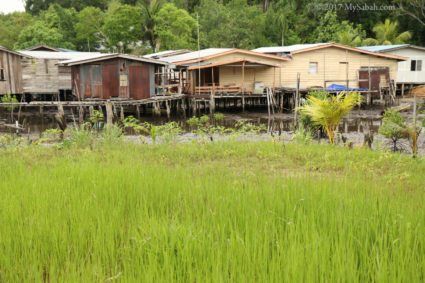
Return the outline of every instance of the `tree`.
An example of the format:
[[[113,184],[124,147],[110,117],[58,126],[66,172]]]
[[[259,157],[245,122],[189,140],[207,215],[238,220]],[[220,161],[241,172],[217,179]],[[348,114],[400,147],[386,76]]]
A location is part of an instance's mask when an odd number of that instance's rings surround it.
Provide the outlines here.
[[[296,16],[294,7],[295,3],[290,0],[279,0],[271,4],[271,9],[268,9],[266,14],[268,19],[270,16],[271,22],[269,23],[267,22],[266,26],[270,26],[273,30],[273,32],[277,32],[280,36],[280,42],[281,46],[284,46],[286,40],[286,43],[291,43],[291,37],[288,42],[288,37],[294,36],[292,30],[290,27],[296,20],[297,16]],[[277,27],[278,31],[275,30]]]
[[[111,51],[118,50],[119,52],[128,53],[140,43],[142,36],[142,26],[143,18],[141,8],[127,5],[122,5],[113,9],[106,14],[104,25],[102,29],[103,32],[107,38],[106,46]]]
[[[143,28],[143,37],[148,41],[153,52],[156,52],[158,48],[158,36],[154,31],[156,23],[156,19],[161,9],[162,5],[160,0],[153,0],[148,4],[145,2],[141,2],[142,10],[144,15]]]
[[[214,0],[202,0],[201,5],[196,10],[199,14],[199,18],[201,35],[200,38],[202,47],[230,47],[247,49],[251,49],[260,46],[269,45],[270,41],[265,37],[266,25],[265,27],[266,18],[262,10],[255,6],[249,6],[245,0],[231,0],[226,6]]]
[[[40,20],[44,22],[47,27],[57,29],[61,33],[66,44],[70,48],[75,48],[76,39],[76,35],[74,25],[77,21],[77,13],[74,8],[66,9],[57,4],[51,4],[47,10],[40,13]]]
[[[383,135],[387,138],[391,139],[392,143],[392,149],[394,152],[399,149],[397,145],[398,141],[402,138],[406,138],[409,136],[405,132],[406,123],[405,119],[401,116],[400,112],[390,108],[385,111],[383,116],[382,123],[381,127],[379,129],[379,133]]]
[[[50,28],[42,21],[36,21],[34,24],[30,25],[23,29],[19,35],[18,39],[14,46],[15,49],[22,49],[41,44],[49,45],[54,47],[73,48],[72,44],[64,41],[63,36],[56,28]]]
[[[303,114],[309,115],[314,123],[324,128],[328,135],[330,143],[334,145],[335,137],[335,133],[340,122],[345,117],[346,117],[357,104],[361,103],[362,96],[354,92],[346,94],[345,92],[341,92],[336,95],[320,98],[312,96],[308,96],[305,105],[298,108]]]
[[[398,6],[398,10],[401,14],[406,15],[410,17],[423,26],[425,26],[425,2],[422,0],[396,0],[397,6]]]
[[[339,22],[336,12],[328,11],[325,15],[320,21],[312,36],[311,42],[335,42],[351,46],[360,46],[366,33],[362,29],[361,25],[354,26],[354,24],[347,21]]]
[[[5,14],[0,14],[0,46],[3,46],[12,49],[17,41],[20,33],[25,27],[29,25],[33,22],[33,18],[28,13],[22,12],[15,12],[9,14],[3,15]]]
[[[91,51],[99,48],[102,42],[106,42],[107,39],[102,30],[104,19],[104,14],[99,8],[91,7],[87,7],[78,13],[77,18],[77,22],[75,26],[76,38],[78,49],[81,50]]]
[[[159,41],[159,45],[161,49],[172,49],[195,48],[196,44],[196,31],[197,23],[185,10],[179,9],[172,4],[165,4],[154,18],[155,24],[154,32]]]
[[[46,10],[53,4],[57,4],[65,8],[73,8],[79,11],[85,8],[90,6],[97,7],[103,10],[107,7],[108,0],[25,0],[25,10],[32,15],[39,15],[42,11]]]
[[[413,35],[408,31],[403,32],[398,34],[398,25],[399,25],[397,21],[391,23],[390,19],[386,19],[384,23],[380,22],[374,26],[373,31],[375,34],[375,38],[367,38],[365,41],[366,45],[384,45],[403,44],[407,42]]]

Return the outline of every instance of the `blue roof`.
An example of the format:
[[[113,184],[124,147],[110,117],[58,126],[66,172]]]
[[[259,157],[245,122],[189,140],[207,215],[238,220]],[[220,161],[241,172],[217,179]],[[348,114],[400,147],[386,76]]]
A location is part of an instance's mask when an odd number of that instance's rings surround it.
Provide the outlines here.
[[[333,85],[329,85],[326,89],[329,91],[345,91],[346,89],[346,85],[332,84]],[[362,88],[350,88],[349,86],[349,91],[365,91],[368,89]]]
[[[372,46],[368,46],[356,47],[358,48],[366,51],[379,52],[380,52],[393,49],[402,47],[407,46],[409,46],[409,44],[401,44],[397,45],[382,45]]]

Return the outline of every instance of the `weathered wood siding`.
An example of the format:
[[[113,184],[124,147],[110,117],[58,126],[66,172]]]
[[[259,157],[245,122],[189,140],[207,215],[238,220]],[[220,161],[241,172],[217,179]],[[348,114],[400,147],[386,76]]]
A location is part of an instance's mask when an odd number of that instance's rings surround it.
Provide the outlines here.
[[[333,47],[330,47],[292,55],[293,59],[284,63],[284,67],[282,75],[282,86],[296,87],[297,73],[300,73],[301,88],[305,88],[315,86],[324,86],[324,81],[340,80],[346,80],[346,65],[340,62],[348,62],[348,77],[350,81],[349,87],[359,87],[358,82],[358,72],[361,67],[388,67],[390,71],[390,78],[396,81],[397,71],[397,60],[384,58],[341,49]],[[309,74],[309,62],[318,62],[317,74]],[[345,85],[345,83],[341,81],[339,82],[328,82],[327,86],[333,83]]]
[[[258,66],[253,67],[245,67],[244,78],[244,88],[249,91],[254,91],[254,82],[263,82],[265,87],[280,86],[282,77],[285,70],[280,67]],[[235,52],[235,53],[228,54],[221,56],[208,59],[209,62],[213,63],[227,62],[240,59],[244,59],[282,66],[287,62],[281,60],[259,56]],[[232,84],[235,84],[241,86],[242,80],[242,67],[220,66],[219,69],[219,82],[221,86]]]
[[[61,90],[72,90],[71,73],[71,68],[57,65],[62,60],[52,59],[23,58],[22,62],[23,84],[23,91],[26,93],[57,93]]]
[[[4,80],[0,80],[0,94],[4,94],[8,93],[13,94],[18,94],[22,93],[23,89],[22,84],[22,73],[21,60],[21,56],[1,50],[0,51],[0,69],[3,69]]]

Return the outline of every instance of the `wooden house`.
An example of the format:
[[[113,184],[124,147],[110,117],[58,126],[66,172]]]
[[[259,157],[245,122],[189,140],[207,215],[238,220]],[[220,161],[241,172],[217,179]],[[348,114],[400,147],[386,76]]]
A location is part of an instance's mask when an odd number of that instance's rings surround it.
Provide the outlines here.
[[[72,78],[73,94],[80,99],[96,98],[101,99],[119,98],[136,99],[143,99],[148,98],[156,94],[159,88],[156,84],[155,75],[158,69],[168,65],[166,62],[142,57],[120,54],[107,54],[88,59],[78,60],[69,60],[61,62],[61,66],[71,67]]]
[[[290,60],[289,58],[233,48],[211,48],[163,58],[163,60],[176,65],[180,73],[182,68],[187,72],[186,79],[183,83],[183,91],[192,94],[232,94],[254,93],[263,94],[264,88],[268,87],[272,88],[279,85],[283,74],[282,69],[283,63]]]
[[[284,68],[285,72],[281,79],[281,87],[296,87],[297,83],[297,75],[300,74],[300,88],[309,88],[314,87],[325,88],[333,84],[342,85],[351,88],[364,88],[377,93],[381,88],[390,86],[391,82],[397,79],[398,62],[406,60],[408,58],[397,55],[379,53],[334,43],[321,43],[317,44],[299,44],[290,46],[274,47],[265,47],[254,49],[254,51],[272,55],[276,55],[292,59],[284,63]]]
[[[70,93],[72,89],[71,78],[71,68],[66,66],[60,66],[59,62],[66,60],[72,60],[95,57],[100,55],[102,53],[96,52],[72,52],[64,51],[50,47],[50,51],[46,46],[39,46],[39,48],[35,50],[22,50],[18,52],[29,57],[22,59],[22,69],[23,91],[24,94],[31,94],[33,97],[39,95],[51,95],[53,98],[60,94]]]
[[[22,71],[21,62],[23,55],[17,52],[12,51],[6,48],[0,46],[0,94],[21,94],[23,90],[22,81]]]
[[[358,47],[359,49],[393,55],[406,57],[409,58],[405,61],[399,61],[396,79],[397,84],[401,86],[403,91],[405,85],[421,85],[425,84],[425,66],[422,65],[425,63],[425,47],[423,47],[407,44],[401,44],[399,45],[392,45],[370,46]]]

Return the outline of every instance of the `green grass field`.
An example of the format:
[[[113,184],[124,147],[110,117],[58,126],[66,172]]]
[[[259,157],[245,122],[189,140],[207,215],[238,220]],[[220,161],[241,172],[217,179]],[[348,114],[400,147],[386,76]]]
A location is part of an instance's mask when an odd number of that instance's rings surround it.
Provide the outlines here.
[[[281,144],[270,142],[224,142],[204,144],[134,145],[125,143],[92,149],[62,149],[33,147],[0,151],[0,282],[99,282],[116,280],[122,282],[355,282],[417,282],[425,280],[425,159],[372,151],[320,145]]]

